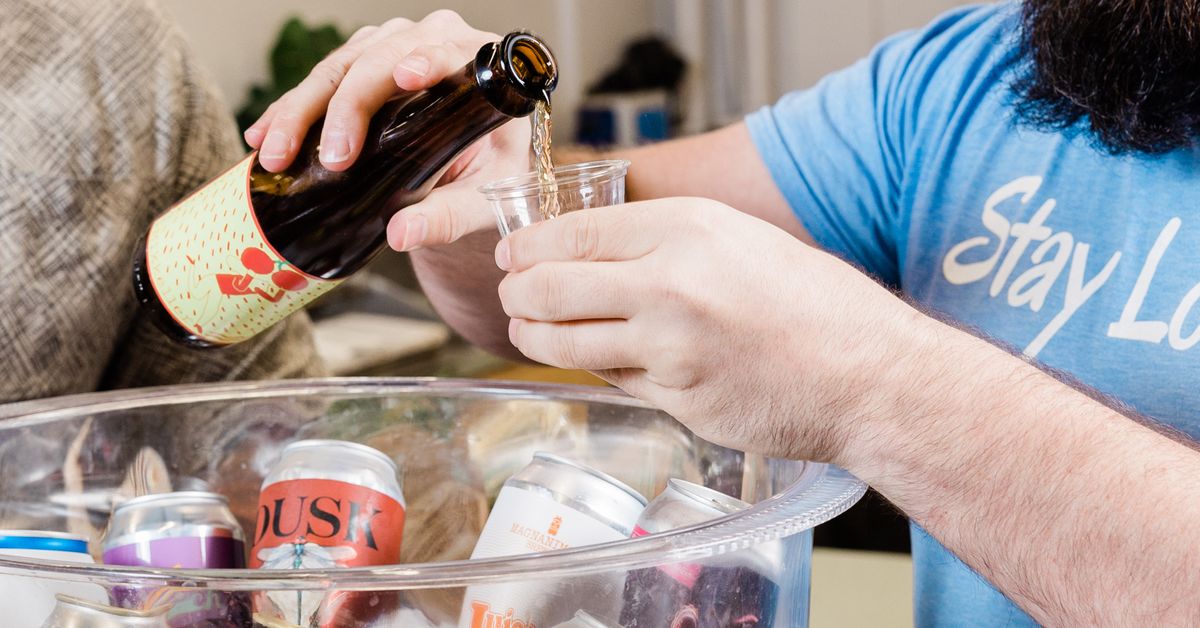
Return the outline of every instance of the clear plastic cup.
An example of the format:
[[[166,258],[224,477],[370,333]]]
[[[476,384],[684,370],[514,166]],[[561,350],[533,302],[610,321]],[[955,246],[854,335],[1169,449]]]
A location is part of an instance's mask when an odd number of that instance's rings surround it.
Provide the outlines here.
[[[582,209],[620,204],[624,202],[625,192],[625,176],[630,162],[623,160],[603,160],[559,166],[554,169],[558,190],[559,214]],[[502,237],[518,229],[543,220],[541,201],[541,187],[534,172],[493,182],[479,189],[491,203]]]

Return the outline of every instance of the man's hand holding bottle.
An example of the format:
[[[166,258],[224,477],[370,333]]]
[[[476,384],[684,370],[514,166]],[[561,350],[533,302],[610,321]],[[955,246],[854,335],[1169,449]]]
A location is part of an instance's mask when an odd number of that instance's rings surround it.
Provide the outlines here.
[[[276,173],[292,163],[309,128],[324,115],[320,160],[331,172],[348,169],[360,155],[370,117],[399,90],[414,91],[428,88],[459,69],[472,58],[483,44],[500,39],[499,35],[474,29],[455,12],[441,9],[416,22],[398,17],[380,25],[361,28],[342,46],[317,65],[307,78],[277,101],[245,133],[246,142],[259,151],[260,164]],[[406,251],[453,242],[468,234],[494,226],[494,217],[476,189],[487,182],[529,171],[529,121],[521,119],[510,122],[472,146],[453,163],[428,198],[397,213],[388,224],[388,242],[395,250]]]

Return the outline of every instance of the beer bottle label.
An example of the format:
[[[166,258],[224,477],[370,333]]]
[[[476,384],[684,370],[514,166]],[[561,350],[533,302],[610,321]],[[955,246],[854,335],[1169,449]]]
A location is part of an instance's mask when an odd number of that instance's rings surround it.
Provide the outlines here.
[[[249,561],[252,568],[285,569],[346,567],[397,564],[399,560],[405,512],[404,505],[392,497],[364,486],[333,480],[307,478],[275,482],[264,488],[260,495],[254,545]]]
[[[163,306],[179,325],[196,336],[217,344],[230,344],[245,340],[268,328],[336,286],[341,280],[327,280],[307,274],[289,263],[266,241],[250,200],[249,179],[255,158],[253,154],[176,205],[152,224],[146,243],[146,264],[151,283]]]

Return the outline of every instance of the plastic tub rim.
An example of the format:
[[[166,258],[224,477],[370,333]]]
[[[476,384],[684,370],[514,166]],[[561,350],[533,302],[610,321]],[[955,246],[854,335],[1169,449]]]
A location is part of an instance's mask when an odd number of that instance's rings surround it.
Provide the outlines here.
[[[307,570],[217,569],[166,569],[83,564],[52,560],[0,556],[0,574],[101,584],[179,585],[226,590],[400,590],[459,587],[523,576],[530,578],[576,576],[654,566],[734,552],[806,531],[844,512],[865,494],[866,485],[844,470],[829,464],[805,462],[799,478],[782,492],[744,510],[711,521],[655,535],[534,555],[368,567]],[[11,429],[119,410],[227,400],[235,396],[239,400],[319,394],[342,395],[381,395],[414,392],[596,402],[652,410],[656,408],[616,390],[599,387],[492,380],[421,378],[322,378],[316,379],[183,385],[93,393],[0,405],[0,427]],[[812,510],[813,501],[823,505]]]

